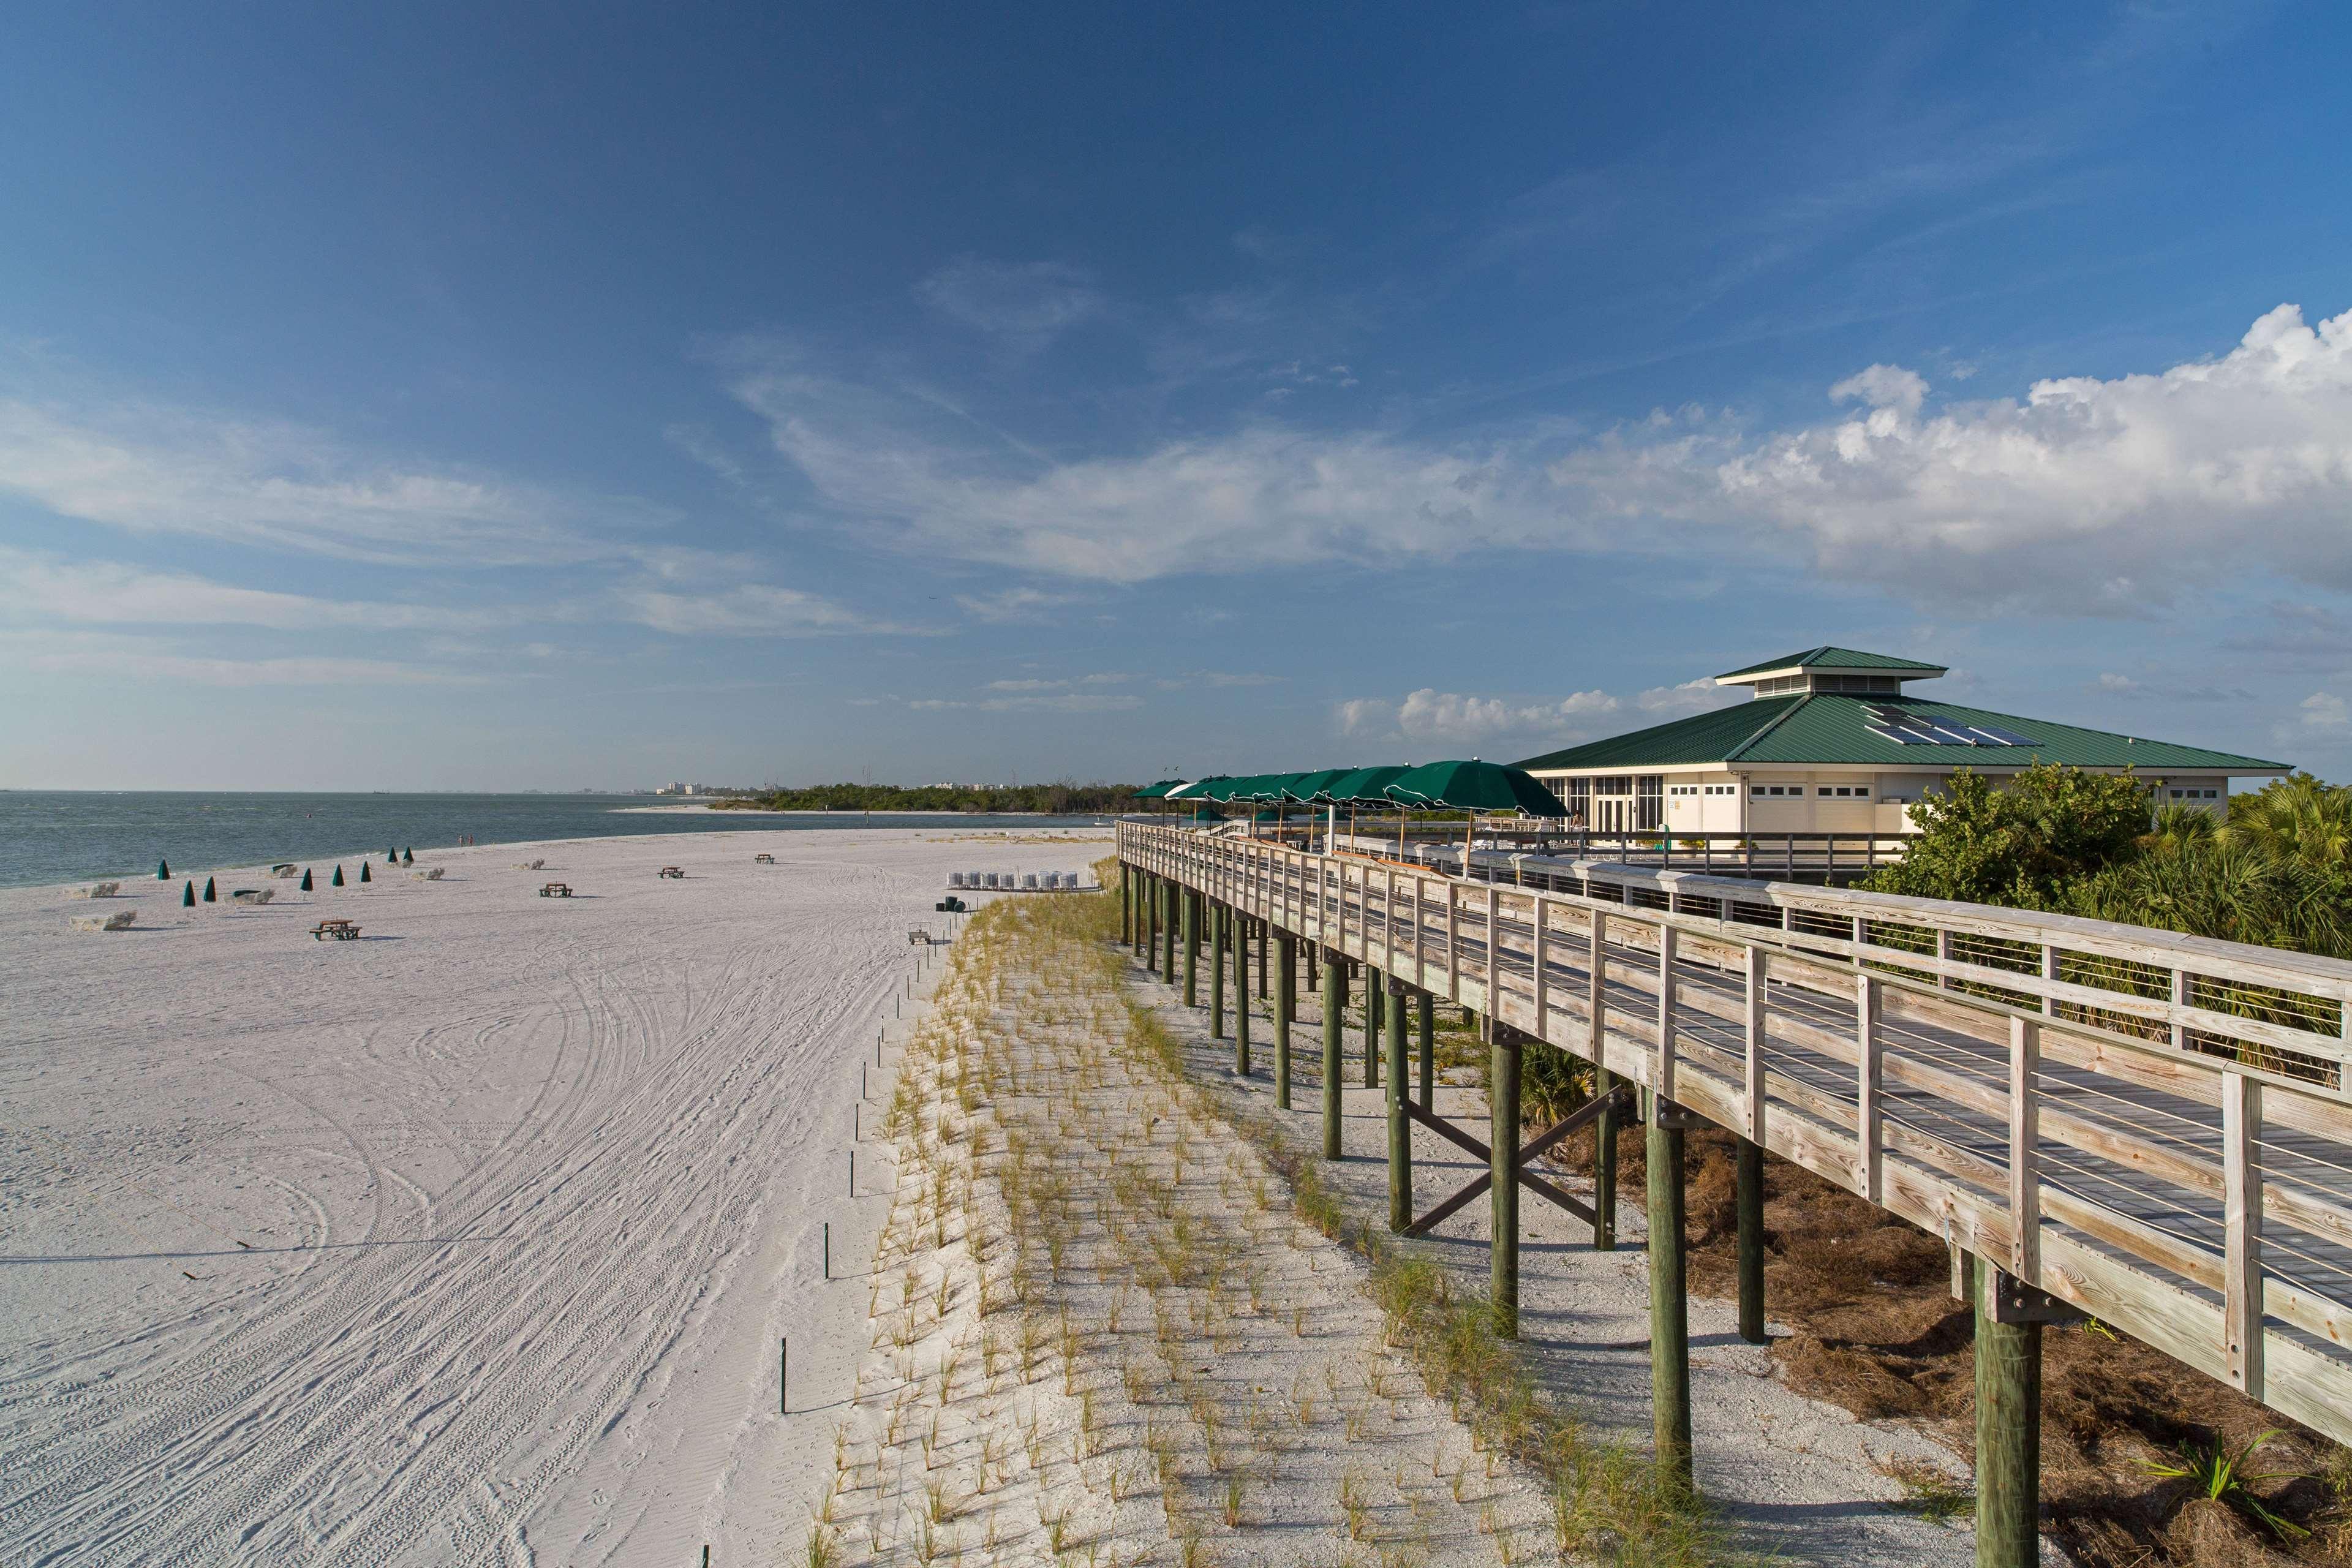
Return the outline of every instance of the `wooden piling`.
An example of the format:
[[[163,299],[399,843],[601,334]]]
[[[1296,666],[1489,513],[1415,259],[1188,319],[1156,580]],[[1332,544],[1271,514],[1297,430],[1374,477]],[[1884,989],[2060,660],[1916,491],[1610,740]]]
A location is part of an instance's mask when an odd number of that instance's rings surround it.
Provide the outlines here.
[[[1120,914],[1120,930],[1123,942],[1130,942],[1132,931],[1132,908],[1131,890],[1132,868],[1122,860],[1119,872]]]
[[[1187,1008],[1198,1005],[1197,967],[1200,943],[1198,928],[1201,896],[1188,888],[1181,892],[1181,910],[1182,966],[1184,1002]]]
[[[1489,1049],[1491,1277],[1490,1294],[1496,1332],[1504,1339],[1517,1339],[1518,1332],[1519,1187],[1516,1161],[1521,1140],[1520,1110],[1522,1052],[1517,1036],[1507,1027],[1493,1026]]]
[[[1317,947],[1310,942],[1304,949],[1305,990],[1309,994],[1318,993],[1319,966]]]
[[[1364,1012],[1362,1052],[1363,1087],[1370,1088],[1379,1087],[1381,1016],[1384,1001],[1384,977],[1377,968],[1366,964],[1362,969]]]
[[[1277,971],[1276,985],[1274,1024],[1276,1056],[1276,1100],[1278,1110],[1291,1110],[1292,1032],[1296,1005],[1296,962],[1297,942],[1289,932],[1277,934]]]
[[[1181,885],[1171,880],[1167,883],[1163,922],[1161,963],[1160,967],[1162,983],[1172,986],[1176,984],[1177,933],[1176,925],[1176,896]]]
[[[1613,1251],[1616,1247],[1616,1205],[1618,1113],[1613,1104],[1603,1109],[1595,1119],[1594,1198],[1593,1248],[1598,1251]],[[1592,1074],[1595,1097],[1610,1094],[1616,1086],[1616,1074],[1596,1066]]]
[[[1425,990],[1414,993],[1417,1031],[1418,1064],[1418,1101],[1423,1111],[1433,1115],[1434,1051],[1434,997]]]
[[[1209,907],[1209,945],[1210,951],[1212,1039],[1225,1038],[1225,931],[1230,920],[1229,912],[1223,906],[1213,901]]]
[[[1404,1011],[1392,977],[1384,982],[1383,1029],[1387,1066],[1386,1108],[1389,1163],[1390,1229],[1400,1233],[1412,1222],[1411,1124],[1408,1110],[1410,1082]]]
[[[1323,1050],[1321,1096],[1323,1158],[1336,1161],[1341,1157],[1342,1088],[1344,1041],[1344,1012],[1349,989],[1344,961],[1334,952],[1323,967],[1327,982],[1322,996]]]
[[[1265,920],[1253,920],[1256,937],[1256,955],[1258,995],[1261,1000],[1271,1000],[1268,975],[1268,948],[1271,922]]]
[[[1999,1292],[2013,1283],[2003,1270],[1981,1261],[1975,1269],[1976,1488],[1976,1561],[1979,1568],[2034,1568],[2038,1564],[2039,1440],[2042,1371],[2042,1325],[2038,1322],[2000,1322],[1996,1306]]]
[[[1234,1068],[1238,1075],[1245,1078],[1251,1076],[1251,1019],[1248,942],[1244,926],[1236,921],[1234,948]]]
[[[1685,1261],[1685,1135],[1671,1102],[1645,1091],[1649,1280],[1654,1446],[1660,1475],[1666,1484],[1687,1495],[1693,1489]]]
[[[1738,1305],[1738,1331],[1742,1339],[1756,1345],[1767,1342],[1764,1299],[1763,1151],[1758,1144],[1744,1138],[1737,1140],[1736,1190]]]

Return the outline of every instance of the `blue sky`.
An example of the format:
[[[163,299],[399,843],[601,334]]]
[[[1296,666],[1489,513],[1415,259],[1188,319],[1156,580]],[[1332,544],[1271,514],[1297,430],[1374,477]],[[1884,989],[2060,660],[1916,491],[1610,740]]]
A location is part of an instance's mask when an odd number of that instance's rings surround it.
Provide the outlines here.
[[[12,7],[0,36],[0,784],[19,787],[554,788],[697,780],[1123,778],[1541,751],[1717,701],[1695,678],[1826,641],[1938,659],[1956,700],[2352,770],[2352,216],[2345,185],[2347,13],[2323,5],[1717,7],[1598,4],[1499,7]]]

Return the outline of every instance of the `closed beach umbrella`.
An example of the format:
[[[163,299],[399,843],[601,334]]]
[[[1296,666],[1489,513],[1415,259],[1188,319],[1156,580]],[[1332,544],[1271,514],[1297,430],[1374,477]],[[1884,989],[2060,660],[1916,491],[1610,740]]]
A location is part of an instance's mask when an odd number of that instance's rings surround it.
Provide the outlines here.
[[[1465,830],[1464,871],[1467,874],[1469,850],[1476,813],[1514,813],[1552,818],[1565,817],[1568,810],[1552,792],[1523,770],[1474,759],[1433,763],[1417,767],[1388,783],[1385,793],[1402,804],[1462,810],[1471,814],[1471,824]]]
[[[299,886],[301,890],[307,892],[314,890],[312,874],[309,868],[305,868]]]
[[[216,894],[214,878],[208,877],[205,888],[202,896],[204,902],[216,902]]]
[[[413,849],[404,849],[401,862],[404,865],[413,865]]]
[[[182,904],[184,908],[193,908],[196,902],[196,899],[192,879],[184,885],[184,895]]]
[[[342,868],[340,864],[335,868],[331,879],[331,885],[340,889],[346,884]]]
[[[368,883],[372,880],[371,871],[369,864],[363,860],[359,877],[359,880],[363,884]]]
[[[158,880],[168,880],[170,873],[167,860],[159,859],[159,864],[156,875]]]
[[[388,865],[397,860],[397,850],[388,847],[386,853],[386,858]]]

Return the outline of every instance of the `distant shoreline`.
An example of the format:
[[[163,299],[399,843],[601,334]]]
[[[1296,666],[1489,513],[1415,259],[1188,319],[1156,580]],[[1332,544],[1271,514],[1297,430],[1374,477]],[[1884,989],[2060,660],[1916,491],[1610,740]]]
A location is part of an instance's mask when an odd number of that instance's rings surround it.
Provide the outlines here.
[[[805,807],[783,809],[696,803],[614,808],[614,814],[656,814],[724,811],[731,815],[760,816],[871,816],[918,817],[941,817],[1065,818],[1072,816],[1117,816],[1114,812],[1026,812],[940,809],[845,807],[841,808]]]

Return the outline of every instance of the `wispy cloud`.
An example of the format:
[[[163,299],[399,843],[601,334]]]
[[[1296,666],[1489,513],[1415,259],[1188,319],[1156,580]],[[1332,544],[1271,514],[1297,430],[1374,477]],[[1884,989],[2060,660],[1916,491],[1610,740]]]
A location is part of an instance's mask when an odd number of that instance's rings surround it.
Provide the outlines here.
[[[16,668],[41,674],[110,677],[141,681],[226,688],[322,686],[479,685],[491,678],[476,670],[394,660],[321,656],[240,658],[174,651],[139,640],[101,637],[59,637],[54,634],[0,633],[0,644]]]
[[[1650,689],[1626,700],[1597,689],[1574,692],[1561,699],[1535,701],[1420,689],[1400,699],[1360,698],[1334,704],[1333,727],[1342,736],[1420,745],[1470,745],[1510,742],[1530,744],[1586,738],[1659,722],[1739,700],[1746,694],[1717,687],[1711,679],[1698,679],[1678,686]]]
[[[1028,354],[1041,350],[1065,331],[1103,312],[1106,300],[1089,275],[1081,268],[1054,261],[1006,263],[966,256],[937,270],[916,286],[919,298],[947,319],[986,334],[1016,352]]]
[[[387,601],[338,600],[234,585],[194,574],[161,572],[108,561],[70,561],[50,554],[0,547],[0,615],[12,620],[105,625],[250,626],[273,629],[475,630],[530,618],[534,612],[450,607]]]
[[[870,617],[831,600],[797,590],[767,584],[748,584],[708,592],[680,592],[647,587],[620,590],[616,595],[624,617],[660,631],[682,637],[707,635],[785,637],[882,633],[912,634],[925,630]]]
[[[488,565],[577,562],[627,554],[632,535],[663,521],[654,509],[624,500],[562,497],[502,478],[371,456],[320,432],[285,422],[262,421],[125,402],[103,406],[50,407],[20,398],[0,401],[0,493],[14,494],[54,514],[137,533],[189,535],[242,545],[383,563]]]

